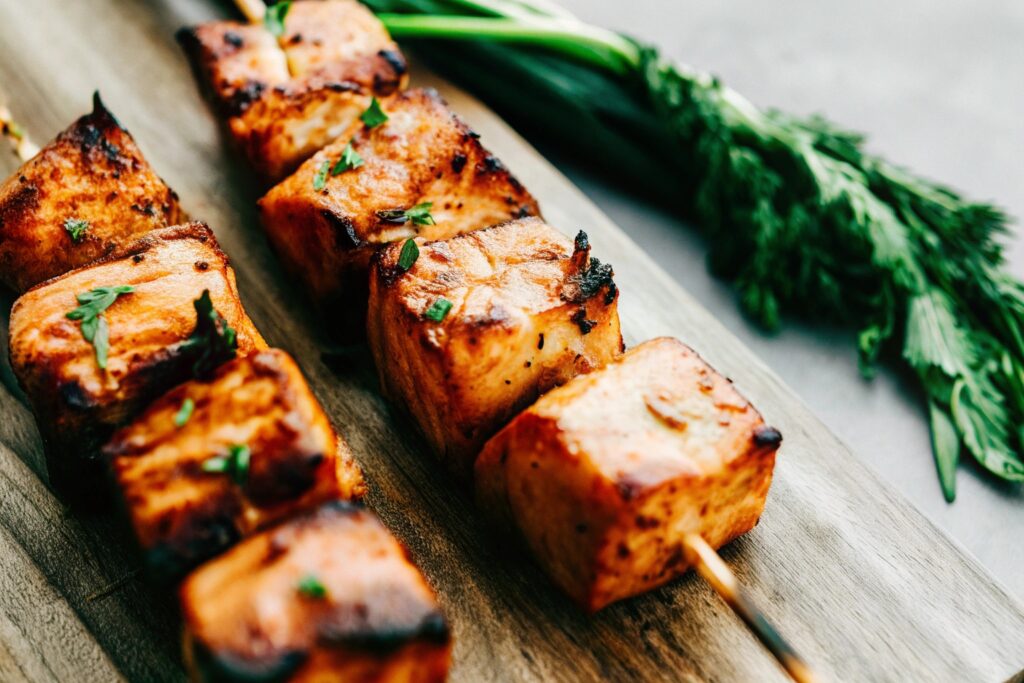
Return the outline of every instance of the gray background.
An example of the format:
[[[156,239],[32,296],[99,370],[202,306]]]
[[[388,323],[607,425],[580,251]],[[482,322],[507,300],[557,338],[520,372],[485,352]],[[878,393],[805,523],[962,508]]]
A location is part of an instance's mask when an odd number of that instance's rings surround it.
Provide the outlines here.
[[[845,126],[869,134],[870,149],[924,174],[962,189],[974,198],[997,201],[1013,216],[1024,217],[1024,8],[1022,0],[861,0],[854,2],[811,0],[700,0],[559,0],[582,18],[659,45],[666,54],[714,73],[756,103],[799,113],[823,113]],[[934,472],[925,413],[911,382],[887,372],[867,383],[857,374],[853,335],[844,331],[789,325],[777,336],[764,335],[741,316],[729,286],[710,277],[704,265],[705,244],[669,213],[623,193],[553,149],[541,149],[690,292],[785,379],[804,400],[862,458],[983,563],[1018,598],[1024,600],[1024,493],[1019,486],[1003,486],[966,463],[959,469],[957,502],[946,505]],[[1024,243],[1017,223],[1008,247],[1009,267],[1018,277],[1024,275]]]

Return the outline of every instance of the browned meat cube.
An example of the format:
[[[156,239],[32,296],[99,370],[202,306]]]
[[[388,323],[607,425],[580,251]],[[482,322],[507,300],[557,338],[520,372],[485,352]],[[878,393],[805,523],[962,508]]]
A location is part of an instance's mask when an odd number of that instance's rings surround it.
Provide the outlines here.
[[[278,41],[262,26],[226,21],[212,22],[179,32],[179,39],[191,58],[199,78],[212,99],[237,144],[264,179],[275,182],[294,170],[306,158],[357,124],[359,115],[369,106],[373,97],[384,98],[404,88],[407,81],[406,61],[382,25],[371,12],[355,0],[295,1],[285,18],[285,32]]]
[[[441,241],[421,244],[417,261],[404,273],[399,263],[404,245],[395,244],[379,253],[372,271],[368,335],[385,394],[413,417],[436,452],[458,474],[469,478],[475,457],[486,440],[540,395],[578,375],[602,366],[620,354],[622,345],[617,308],[617,293],[610,266],[590,258],[585,234],[580,233],[575,244],[540,220],[531,217]]]
[[[402,547],[369,511],[337,502],[245,540],[225,554],[198,569],[183,584],[180,595],[185,627],[186,663],[195,681],[243,681],[266,680],[310,683],[314,681],[431,683],[445,680],[450,658],[450,639],[447,626],[431,590]]]
[[[127,131],[123,129],[96,95],[93,112],[77,120],[0,186],[0,282],[19,293],[41,282],[111,253],[115,249],[133,241],[147,231],[179,222],[182,218],[176,194],[156,175]]]
[[[450,110],[435,91],[413,89],[384,106],[389,120],[375,128],[364,127],[350,140],[340,139],[311,158],[292,176],[271,190],[260,202],[264,225],[271,241],[287,267],[305,283],[321,309],[328,312],[342,336],[360,336],[364,322],[368,263],[372,254],[384,244],[416,235],[428,240],[444,239],[515,218],[539,213],[535,200]],[[363,163],[356,167],[333,174],[349,143]],[[418,206],[429,213],[410,216],[405,212]]]
[[[203,354],[212,347],[191,336],[210,327],[197,318],[197,301],[206,289],[215,311],[235,333],[240,356],[267,347],[243,309],[236,289],[234,273],[207,226],[197,223],[161,229],[97,262],[72,271],[29,290],[14,303],[10,326],[10,352],[12,367],[33,408],[46,448],[51,483],[80,502],[103,502],[96,476],[104,472],[98,451],[115,429],[135,417],[150,401],[191,376],[195,366],[211,358]],[[68,314],[81,307],[100,307],[100,315],[69,320]],[[119,295],[114,288],[134,288]],[[92,343],[84,337],[92,330]]]
[[[476,491],[481,508],[519,531],[536,558],[558,585],[590,612],[663,584],[689,569],[683,542],[688,534],[700,535],[715,549],[755,527],[764,506],[781,437],[735,389],[690,349],[674,339],[662,338],[643,343],[604,369],[578,378],[549,393],[518,416],[489,442],[475,465]]]
[[[189,381],[161,397],[130,425],[119,431],[104,449],[123,497],[136,536],[151,570],[158,578],[177,577],[256,530],[333,499],[360,499],[366,487],[345,441],[337,436],[294,361],[282,350],[270,350],[225,362],[210,379]]]

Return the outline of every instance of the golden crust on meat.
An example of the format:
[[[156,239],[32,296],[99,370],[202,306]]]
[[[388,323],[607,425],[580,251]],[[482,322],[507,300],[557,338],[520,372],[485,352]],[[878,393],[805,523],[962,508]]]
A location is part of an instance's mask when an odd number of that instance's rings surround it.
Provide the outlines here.
[[[160,577],[176,577],[258,529],[333,499],[360,499],[365,491],[364,479],[345,442],[337,436],[294,361],[282,350],[268,350],[224,363],[210,379],[189,381],[162,396],[131,424],[118,432],[104,450],[129,514],[135,535],[153,572]],[[232,447],[246,446],[250,455],[242,471],[205,471],[207,463],[229,462]],[[181,412],[186,405],[192,405],[191,413]]]
[[[33,408],[46,447],[51,483],[71,495],[98,496],[93,480],[102,470],[97,452],[115,429],[135,417],[150,401],[190,376],[197,353],[185,343],[198,324],[194,301],[207,289],[215,309],[237,333],[238,354],[244,355],[267,346],[244,311],[236,289],[234,273],[207,226],[195,223],[158,230],[101,260],[34,287],[15,301],[10,320],[10,354],[12,367]],[[65,315],[77,306],[76,296],[101,286],[133,285],[136,292],[120,296],[103,314],[109,329],[109,355],[106,371],[98,367],[94,347],[83,338],[79,320],[69,320]]]
[[[295,169],[306,158],[351,128],[374,97],[385,98],[406,87],[408,65],[376,16],[360,4],[350,0],[329,0],[324,2],[302,1],[293,3],[285,18],[285,32],[278,41],[261,25],[247,25],[234,22],[212,22],[179,32],[179,39],[191,58],[199,78],[215,104],[239,148],[267,181],[277,181]]]
[[[445,680],[450,658],[450,636],[432,592],[401,546],[369,511],[337,502],[252,537],[194,572],[181,587],[180,596],[185,628],[186,662],[194,681],[268,680],[312,683],[316,681],[399,681],[426,683]]]
[[[350,143],[364,163],[359,167],[334,175],[328,172],[323,190],[316,190],[313,182],[325,163],[334,166],[351,140],[342,138],[315,155],[293,175],[272,189],[259,203],[267,235],[288,268],[303,280],[322,310],[357,312],[345,322],[361,330],[366,294],[367,267],[371,255],[384,244],[416,235],[428,240],[444,239],[515,218],[539,214],[536,201],[432,90],[414,89],[402,94],[384,106],[390,120],[374,128],[361,127]],[[389,211],[403,210],[430,201],[433,224],[420,225],[387,217]]]
[[[376,361],[384,393],[415,419],[432,447],[456,473],[469,478],[475,457],[486,440],[518,412],[550,389],[612,360],[623,350],[611,267],[590,258],[585,234],[580,233],[575,244],[537,218],[523,219],[438,242],[420,244],[418,261],[404,274],[397,264],[402,245],[395,244],[380,252],[371,270],[368,339]],[[427,318],[427,312],[441,299],[451,302],[450,310],[439,323]]]
[[[754,527],[764,506],[781,437],[737,391],[688,347],[673,339],[662,338],[643,343],[601,371],[578,378],[546,395],[514,420],[488,443],[475,465],[476,496],[482,509],[520,532],[536,558],[557,584],[589,611],[661,585],[689,569],[682,541],[688,533],[698,534],[716,549]]]
[[[96,95],[93,112],[77,120],[0,186],[0,282],[18,292],[108,254],[150,230],[179,222],[182,218],[176,194],[156,175],[127,131],[123,129]],[[87,226],[76,241],[65,225],[69,222],[84,221]]]

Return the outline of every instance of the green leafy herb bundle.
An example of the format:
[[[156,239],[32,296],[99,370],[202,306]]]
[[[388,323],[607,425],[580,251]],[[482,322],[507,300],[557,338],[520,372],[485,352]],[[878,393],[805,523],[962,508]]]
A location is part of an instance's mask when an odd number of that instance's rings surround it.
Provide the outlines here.
[[[598,148],[621,174],[669,181],[675,196],[684,196],[688,214],[710,238],[712,271],[734,283],[743,309],[766,328],[776,328],[785,313],[846,324],[857,329],[861,369],[870,376],[882,352],[897,352],[919,380],[930,411],[935,457],[943,492],[950,502],[955,496],[955,470],[964,450],[998,478],[1024,482],[1024,285],[1001,269],[1006,217],[995,207],[975,202],[864,151],[862,138],[816,117],[800,118],[759,108],[706,73],[662,58],[656,49],[580,21],[547,0],[365,0],[399,40],[436,39],[424,55],[445,73],[458,79],[513,118],[532,121],[581,150]]]

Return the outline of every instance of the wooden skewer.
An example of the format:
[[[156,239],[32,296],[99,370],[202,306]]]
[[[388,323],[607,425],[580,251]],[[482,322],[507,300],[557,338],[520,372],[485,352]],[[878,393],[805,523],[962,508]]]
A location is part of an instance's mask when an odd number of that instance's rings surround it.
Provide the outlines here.
[[[687,558],[733,610],[747,625],[793,679],[799,683],[815,683],[818,679],[809,667],[764,615],[717,552],[700,535],[690,534],[685,539]]]
[[[701,536],[692,534],[685,539],[687,558],[734,611],[747,625],[793,679],[799,683],[816,683],[817,678],[808,666],[758,608],[732,572],[714,549]],[[263,0],[235,0],[235,4],[248,21],[255,23],[262,22],[267,8]]]
[[[28,137],[23,128],[15,122],[11,113],[6,106],[0,105],[0,134],[9,141],[14,152],[22,162],[26,162],[38,153],[39,149]]]

